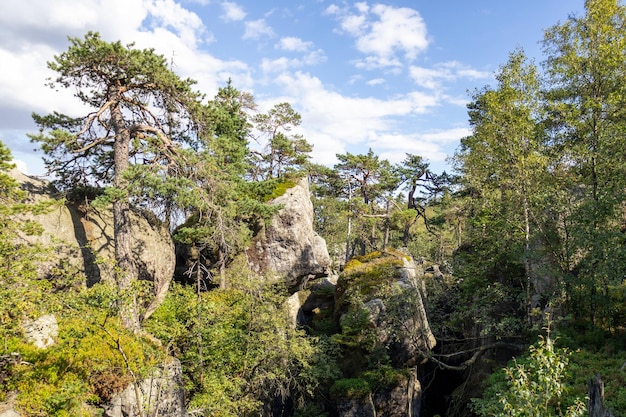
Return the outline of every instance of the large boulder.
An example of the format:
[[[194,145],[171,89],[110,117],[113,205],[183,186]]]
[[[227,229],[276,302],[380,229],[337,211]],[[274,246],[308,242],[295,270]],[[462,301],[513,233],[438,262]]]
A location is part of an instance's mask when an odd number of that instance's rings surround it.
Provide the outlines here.
[[[185,408],[185,398],[182,377],[182,368],[179,360],[171,357],[169,362],[155,369],[150,377],[136,383],[131,383],[126,389],[114,396],[104,408],[104,417],[130,417],[151,416],[172,417],[184,417],[188,415]]]
[[[335,399],[338,417],[419,417],[420,413],[422,396],[422,390],[421,385],[416,376],[416,371],[414,367],[407,375],[397,378],[394,382],[377,388],[374,392],[363,395],[340,397]]]
[[[329,275],[331,262],[325,240],[314,231],[313,226],[314,213],[309,191],[308,180],[304,177],[293,187],[289,189],[281,196],[273,200],[270,204],[282,207],[272,218],[270,222],[257,236],[253,244],[248,248],[247,253],[250,266],[256,272],[282,280],[292,289],[302,289],[310,279]]]
[[[427,352],[437,344],[431,331],[425,309],[423,299],[424,293],[422,279],[417,273],[419,269],[411,257],[398,251],[388,250],[384,252],[375,252],[362,257],[353,258],[347,265],[338,281],[335,296],[335,314],[342,328],[349,326],[350,332],[355,333],[354,324],[355,317],[364,314],[368,315],[368,322],[355,337],[360,338],[374,337],[378,346],[383,347],[388,353],[393,365],[397,367],[414,366],[423,359],[419,352]]]
[[[115,264],[114,259],[113,220],[112,210],[99,210],[86,203],[81,204],[65,202],[54,190],[47,181],[27,176],[14,169],[11,174],[28,194],[28,201],[32,203],[48,203],[50,207],[42,213],[26,215],[26,220],[33,220],[42,226],[44,232],[39,235],[30,235],[22,237],[29,243],[38,244],[51,249],[54,254],[49,261],[40,263],[39,271],[42,278],[50,275],[54,268],[71,266],[86,274],[87,285],[92,285],[100,281],[115,282],[114,273]],[[145,315],[149,315],[165,296],[172,278],[175,265],[174,245],[168,227],[149,212],[134,209],[131,213],[133,241],[133,256],[139,272],[139,279],[154,281],[154,301],[147,307]]]

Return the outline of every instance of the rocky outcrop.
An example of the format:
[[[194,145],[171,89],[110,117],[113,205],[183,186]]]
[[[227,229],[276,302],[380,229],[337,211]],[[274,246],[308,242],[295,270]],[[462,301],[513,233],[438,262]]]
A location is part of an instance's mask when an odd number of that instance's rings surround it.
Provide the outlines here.
[[[40,244],[52,250],[54,254],[49,261],[40,263],[39,271],[42,277],[48,276],[54,268],[70,266],[84,272],[87,278],[87,286],[103,280],[114,283],[114,260],[113,219],[111,210],[98,210],[87,204],[75,204],[65,203],[56,195],[48,182],[27,176],[13,169],[11,174],[28,194],[28,200],[32,203],[49,203],[50,207],[42,213],[28,215],[26,220],[33,220],[42,226],[43,234],[24,236],[25,240],[33,244]],[[172,278],[175,265],[174,245],[168,228],[152,214],[141,210],[132,210],[132,225],[134,259],[141,275],[137,278],[154,282],[154,302],[146,308],[148,316],[165,296]]]
[[[247,251],[248,260],[252,269],[256,272],[271,276],[278,280],[284,279],[289,287],[297,289],[303,288],[309,279],[328,275],[331,263],[325,240],[313,230],[313,222],[314,214],[307,179],[303,178],[293,187],[289,189],[281,196],[273,200],[270,204],[283,207],[272,218],[269,224],[260,232],[255,241]]]
[[[132,417],[149,416],[172,417],[186,417],[184,390],[183,388],[181,363],[172,357],[168,363],[154,370],[152,376],[136,384],[132,383],[122,392],[114,396],[104,408],[104,417]]]
[[[421,385],[416,376],[413,370],[410,375],[399,380],[395,384],[385,387],[380,387],[373,393],[354,398],[340,398],[336,400],[338,417],[419,417],[420,413],[422,394]]]
[[[340,316],[340,324],[346,318],[346,313],[363,307],[368,313],[371,331],[375,333],[378,343],[389,351],[392,362],[397,367],[411,366],[422,359],[419,355],[419,351],[428,351],[436,345],[436,341],[431,331],[423,302],[424,288],[421,277],[417,273],[419,268],[410,257],[399,252],[389,251],[384,253],[378,252],[351,260],[339,280],[337,287],[335,312]],[[350,301],[356,298],[361,300],[362,306],[355,305]]]
[[[9,392],[5,397],[3,402],[0,402],[0,417],[22,417],[21,414],[16,411],[15,406],[16,392]]]
[[[381,389],[373,395],[373,402],[376,408],[376,417],[419,417],[420,413],[422,394],[422,390],[421,385],[413,371],[410,376],[397,382],[395,386]]]
[[[411,257],[399,251],[388,250],[383,252],[376,252],[350,260],[338,280],[335,293],[335,316],[339,323],[340,334],[335,336],[344,349],[343,363],[350,366],[343,371],[350,377],[366,381],[372,391],[366,396],[335,398],[338,415],[342,417],[359,416],[394,417],[419,417],[423,390],[417,377],[417,370],[424,358],[423,353],[432,349],[436,342],[429,325],[423,299],[425,295],[422,268],[413,261]],[[380,374],[378,365],[371,369],[368,364],[374,358],[379,362],[384,356],[392,368]]]

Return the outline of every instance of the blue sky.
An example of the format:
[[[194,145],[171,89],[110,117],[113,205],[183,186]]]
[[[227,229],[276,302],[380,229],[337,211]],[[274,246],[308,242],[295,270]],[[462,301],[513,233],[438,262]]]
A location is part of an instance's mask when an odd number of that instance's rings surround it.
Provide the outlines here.
[[[68,91],[55,92],[43,85],[50,74],[45,63],[68,47],[67,36],[81,37],[88,31],[99,31],[104,39],[154,48],[173,62],[176,73],[198,80],[198,88],[210,97],[230,78],[236,88],[253,93],[262,112],[286,100],[302,115],[301,134],[314,145],[313,161],[333,165],[336,153],[365,153],[370,147],[380,156],[399,163],[407,153],[418,154],[429,160],[434,171],[449,169],[445,158],[453,154],[461,138],[469,133],[465,106],[472,90],[493,83],[493,74],[517,46],[539,62],[543,59],[540,44],[544,29],[584,11],[584,0],[433,0],[366,2],[311,0],[307,1],[125,0],[3,0],[0,5],[0,137],[10,148],[23,171],[40,176],[44,171],[41,161],[25,134],[36,131],[29,114],[60,111],[77,116],[85,112]]]

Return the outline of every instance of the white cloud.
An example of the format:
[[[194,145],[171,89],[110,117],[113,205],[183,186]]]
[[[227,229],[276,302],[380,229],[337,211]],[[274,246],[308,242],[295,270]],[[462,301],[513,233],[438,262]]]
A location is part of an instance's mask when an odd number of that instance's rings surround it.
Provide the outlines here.
[[[245,32],[242,39],[252,39],[254,40],[259,39],[264,36],[270,37],[274,37],[274,32],[272,28],[268,25],[264,19],[260,19],[252,21],[245,21]]]
[[[291,58],[282,57],[275,59],[262,58],[261,68],[264,73],[282,73],[288,70],[296,69],[308,65],[316,65],[325,61],[326,57],[321,49],[316,51],[313,51],[305,55],[301,58]]]
[[[430,162],[436,162],[440,163],[445,161],[448,155],[444,149],[447,145],[458,142],[462,138],[469,135],[472,132],[466,128],[452,128],[452,129],[436,131],[424,133],[414,133],[410,134],[402,133],[385,133],[378,136],[371,143],[372,148],[379,150],[381,158],[387,159],[393,163],[398,163],[404,160],[407,153],[419,155],[425,158]]]
[[[221,3],[223,11],[221,18],[226,21],[240,21],[244,19],[247,13],[237,4],[229,1],[225,1]]]
[[[458,127],[445,130],[436,131],[422,134],[421,137],[422,139],[438,143],[454,143],[464,137],[471,135],[471,129],[464,127]]]
[[[492,73],[477,70],[462,64],[456,61],[447,62],[438,64],[431,68],[415,66],[409,67],[409,74],[415,83],[421,87],[432,90],[442,88],[443,82],[453,82],[459,79],[469,79],[473,80],[480,79],[487,79],[491,77]]]
[[[293,74],[284,73],[276,77],[276,81],[282,88],[285,95],[284,100],[289,101],[302,116],[302,134],[314,145],[313,156],[316,162],[331,164],[336,161],[335,153],[344,153],[348,145],[376,146],[378,151],[387,149],[385,142],[378,139],[395,130],[400,117],[423,114],[440,104],[436,96],[415,92],[387,99],[380,99],[372,97],[348,97],[327,88],[319,78],[301,72],[297,72]]]
[[[22,173],[28,175],[29,173],[28,167],[27,163],[21,160],[17,159],[13,160],[12,162],[15,164],[17,169]]]
[[[338,5],[332,4],[326,8],[324,12],[325,14],[329,14],[331,15],[340,13],[341,10]]]
[[[196,47],[200,37],[205,30],[204,24],[198,15],[184,8],[173,0],[152,0],[149,2],[145,3],[149,14],[153,20],[151,26],[154,28],[163,28],[172,29],[188,47]]]
[[[312,42],[304,41],[302,39],[295,37],[284,37],[274,46],[278,49],[289,51],[301,52],[305,52],[312,46]]]
[[[30,0],[26,2],[8,1],[0,2],[0,64],[3,75],[0,79],[0,137],[6,137],[11,131],[32,132],[36,129],[30,117],[31,112],[46,114],[55,110],[72,115],[84,114],[85,109],[73,95],[73,91],[62,89],[58,91],[43,86],[47,78],[55,75],[46,67],[46,62],[69,47],[67,36],[82,37],[88,30],[99,31],[105,41],[120,41],[124,44],[134,42],[137,48],[152,48],[173,62],[173,69],[183,77],[190,77],[198,81],[196,88],[210,97],[231,77],[239,88],[250,88],[253,84],[250,68],[244,62],[233,60],[228,61],[220,60],[199,48],[207,39],[206,28],[199,17],[172,0],[84,0],[80,2],[73,0]],[[28,148],[33,148],[22,132],[19,140],[26,143]],[[20,146],[15,139],[13,148]]]
[[[386,83],[386,80],[383,78],[376,78],[367,81],[366,84],[372,86],[380,85]]]
[[[381,4],[376,4],[371,7],[365,2],[354,4],[355,12],[348,9],[342,9],[335,5],[329,6],[326,10],[327,14],[338,16],[343,31],[356,38],[356,48],[367,56],[360,67],[366,68],[377,68],[400,65],[398,54],[408,61],[413,60],[429,46],[426,25],[420,14],[416,10],[405,7],[397,7]]]

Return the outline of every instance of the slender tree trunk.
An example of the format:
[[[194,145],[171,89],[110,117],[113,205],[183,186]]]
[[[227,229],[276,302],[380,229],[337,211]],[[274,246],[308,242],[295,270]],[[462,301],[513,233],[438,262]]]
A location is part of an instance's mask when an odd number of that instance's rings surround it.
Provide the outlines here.
[[[347,264],[350,258],[350,249],[351,233],[352,225],[351,218],[352,220],[352,215],[350,211],[351,209],[352,191],[350,178],[348,176],[348,220],[347,231],[345,255],[345,263]]]
[[[390,203],[389,198],[386,203],[385,229],[383,244],[383,250],[386,250],[389,241],[390,225]]]
[[[225,251],[220,244],[219,253],[219,268],[220,276],[219,285],[220,289],[225,289],[227,288],[226,277],[226,256]]]
[[[526,280],[526,293],[527,317],[530,324],[531,322],[531,311],[532,307],[531,302],[531,295],[532,277],[530,257],[530,226],[528,202],[525,189],[523,189],[523,203],[524,229],[524,265]]]
[[[136,295],[131,293],[130,288],[133,281],[137,276],[135,265],[133,260],[132,243],[132,235],[130,215],[130,205],[126,196],[114,200],[113,206],[114,237],[116,268],[117,266],[116,276],[117,286],[120,293],[120,305],[121,319],[126,327],[133,330],[139,330],[139,316]],[[111,108],[112,121],[115,134],[114,153],[114,186],[123,191],[127,186],[126,181],[123,177],[124,172],[129,168],[130,142],[131,136],[130,131],[126,125],[120,108],[116,105]]]

